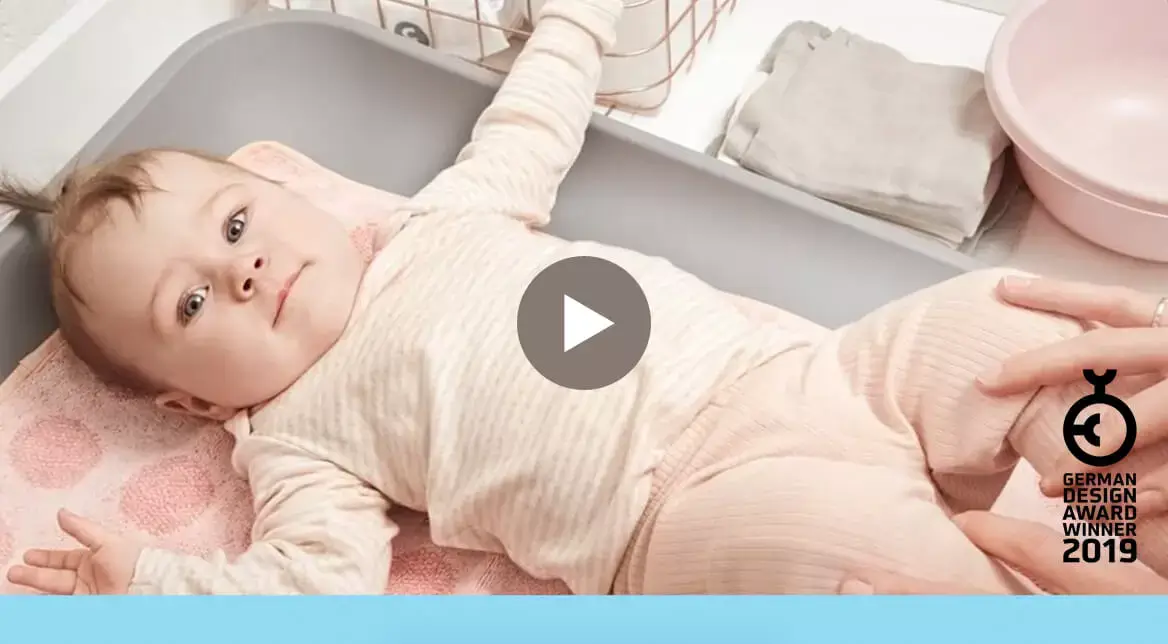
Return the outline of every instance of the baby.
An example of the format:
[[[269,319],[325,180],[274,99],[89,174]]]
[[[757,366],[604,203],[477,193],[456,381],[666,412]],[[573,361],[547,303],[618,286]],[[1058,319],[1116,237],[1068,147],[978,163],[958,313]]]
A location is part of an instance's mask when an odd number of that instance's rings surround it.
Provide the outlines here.
[[[63,337],[98,375],[152,394],[167,409],[224,421],[237,439],[233,462],[249,479],[257,506],[252,546],[238,558],[189,556],[145,546],[64,511],[59,522],[83,547],[72,551],[32,550],[9,573],[11,581],[51,593],[379,593],[385,589],[395,528],[387,513],[392,503],[427,512],[438,545],[504,553],[535,577],[562,579],[575,593],[831,593],[847,572],[876,567],[1006,592],[1025,591],[1019,582],[976,549],[949,520],[949,512],[990,506],[1021,455],[1047,473],[1060,453],[1062,415],[1087,387],[1050,389],[1005,399],[984,396],[974,383],[980,374],[1013,353],[1084,332],[1081,323],[999,304],[992,292],[1001,275],[976,272],[898,301],[843,329],[811,337],[745,312],[728,296],[661,259],[595,243],[563,241],[543,233],[559,185],[581,148],[597,88],[603,51],[612,45],[623,0],[553,0],[542,10],[534,34],[456,162],[382,223],[379,251],[365,265],[337,219],[279,185],[217,159],[165,149],[133,153],[72,176],[58,199],[8,190],[5,203],[53,214],[53,295]],[[607,388],[583,392],[554,385],[527,363],[516,335],[516,310],[529,280],[552,262],[579,254],[609,259],[633,274],[648,298],[654,321],[648,348],[634,372]],[[1141,525],[1141,557],[1165,566],[1163,523]],[[1165,453],[1140,452],[1124,465],[1138,471],[1164,460]]]

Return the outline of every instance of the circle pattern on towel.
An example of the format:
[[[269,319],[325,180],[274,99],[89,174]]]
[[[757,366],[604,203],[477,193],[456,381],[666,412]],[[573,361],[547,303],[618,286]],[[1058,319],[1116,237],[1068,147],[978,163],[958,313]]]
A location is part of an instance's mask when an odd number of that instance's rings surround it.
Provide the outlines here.
[[[97,465],[102,455],[102,447],[96,434],[82,423],[73,419],[59,416],[46,416],[32,421],[16,432],[9,447],[10,459],[16,472],[31,484],[39,488],[60,489],[67,488],[79,482]]]
[[[566,585],[557,580],[540,580],[523,573],[505,557],[493,554],[480,581],[481,586],[480,590],[483,594],[524,595],[571,594]]]
[[[0,518],[0,566],[5,565],[12,555],[14,544],[13,536],[4,521]]]
[[[372,259],[375,253],[375,244],[378,227],[376,224],[367,224],[356,228],[350,233],[350,240],[357,249],[365,263],[369,263]]]
[[[170,534],[193,523],[210,505],[214,497],[215,489],[205,466],[190,456],[183,455],[167,458],[144,468],[132,477],[123,489],[120,510],[129,521],[139,528],[157,537]]]
[[[433,546],[425,546],[393,558],[387,592],[396,595],[433,594],[453,594],[459,579],[459,570],[454,566],[453,553],[441,550]]]

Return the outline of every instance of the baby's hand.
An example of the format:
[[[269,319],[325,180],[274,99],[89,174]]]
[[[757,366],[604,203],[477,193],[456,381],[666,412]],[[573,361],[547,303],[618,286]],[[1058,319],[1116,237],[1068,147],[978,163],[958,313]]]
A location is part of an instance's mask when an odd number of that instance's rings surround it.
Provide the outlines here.
[[[126,538],[108,531],[96,524],[62,509],[57,516],[60,528],[79,542],[84,548],[69,550],[56,550],[36,549],[27,551],[24,556],[25,565],[14,565],[7,574],[10,582],[49,594],[99,594],[106,595],[127,594],[142,547]]]

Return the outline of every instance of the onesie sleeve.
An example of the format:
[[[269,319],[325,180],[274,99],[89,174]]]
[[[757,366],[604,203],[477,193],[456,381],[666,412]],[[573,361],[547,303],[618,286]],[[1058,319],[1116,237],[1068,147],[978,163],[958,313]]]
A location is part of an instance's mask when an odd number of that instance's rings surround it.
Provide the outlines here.
[[[386,588],[390,559],[390,541],[398,529],[388,517],[389,502],[383,495],[341,468],[279,440],[267,437],[248,437],[236,447],[235,461],[247,471],[256,509],[252,546],[232,561],[220,550],[204,558],[149,548],[138,558],[130,594],[170,595],[181,594],[379,594]]]
[[[423,209],[488,211],[516,217],[535,227],[547,224],[561,180],[578,157],[593,110],[601,73],[601,54],[613,45],[616,23],[623,10],[623,0],[551,0],[541,10],[535,30],[488,108],[480,115],[469,142],[461,151],[454,162],[411,200]]]

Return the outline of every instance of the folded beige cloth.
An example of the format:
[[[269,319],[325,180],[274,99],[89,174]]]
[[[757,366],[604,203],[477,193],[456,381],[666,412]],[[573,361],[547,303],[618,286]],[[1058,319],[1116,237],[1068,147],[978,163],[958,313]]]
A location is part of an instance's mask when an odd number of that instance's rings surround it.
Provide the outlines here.
[[[912,62],[894,49],[841,29],[833,31],[812,21],[790,25],[776,41],[760,68],[769,76],[751,95],[727,129],[721,152],[744,167],[822,197],[956,243],[973,235],[979,228],[1001,180],[1003,153],[1009,143],[988,106],[982,73],[967,68]]]

